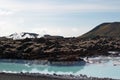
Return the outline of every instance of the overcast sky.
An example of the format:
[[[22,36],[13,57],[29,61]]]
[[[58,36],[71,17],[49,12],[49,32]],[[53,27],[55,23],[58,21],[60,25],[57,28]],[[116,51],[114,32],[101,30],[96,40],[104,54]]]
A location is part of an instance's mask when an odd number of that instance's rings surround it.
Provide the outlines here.
[[[46,34],[54,35],[71,36],[79,36],[85,33],[93,28],[98,25],[104,22],[111,22],[120,21],[120,0],[0,0],[0,36],[3,36],[11,34],[17,32],[33,32],[41,34],[41,35]]]

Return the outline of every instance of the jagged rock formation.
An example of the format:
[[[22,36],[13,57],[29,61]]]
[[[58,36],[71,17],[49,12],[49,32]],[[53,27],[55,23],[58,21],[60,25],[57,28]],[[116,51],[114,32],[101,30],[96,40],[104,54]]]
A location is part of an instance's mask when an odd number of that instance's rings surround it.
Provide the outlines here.
[[[27,39],[19,40],[10,40],[10,39],[5,41],[3,40],[0,41],[0,58],[15,59],[38,59],[42,60],[57,61],[76,61],[81,60],[80,57],[85,56],[105,55],[109,55],[108,51],[120,51],[120,38],[114,39],[116,38],[111,39],[107,38],[94,39],[88,40],[84,40],[76,38],[57,38],[52,39],[42,38],[31,39],[25,38]]]

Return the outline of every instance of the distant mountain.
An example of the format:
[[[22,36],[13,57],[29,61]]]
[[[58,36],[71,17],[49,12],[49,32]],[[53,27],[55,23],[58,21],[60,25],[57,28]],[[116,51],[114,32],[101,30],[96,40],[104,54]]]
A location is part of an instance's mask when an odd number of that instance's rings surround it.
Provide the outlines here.
[[[99,25],[87,33],[81,36],[81,38],[92,38],[97,36],[106,37],[120,37],[120,22],[114,22],[112,23],[104,23]]]
[[[18,39],[33,38],[38,38],[42,37],[38,34],[34,33],[22,32],[20,33],[15,33],[8,36],[7,37],[7,38],[11,38],[15,40]]]

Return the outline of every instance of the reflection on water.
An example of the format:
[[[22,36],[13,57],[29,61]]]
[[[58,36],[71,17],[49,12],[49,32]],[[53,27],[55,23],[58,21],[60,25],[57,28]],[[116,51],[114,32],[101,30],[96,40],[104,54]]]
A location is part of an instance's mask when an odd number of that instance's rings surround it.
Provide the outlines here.
[[[0,60],[0,71],[3,72],[26,72],[35,73],[52,74],[54,73],[59,74],[72,74],[74,75],[85,74],[89,76],[100,77],[104,77],[115,78],[120,79],[120,57],[96,57],[94,58],[88,58],[88,60],[93,62],[92,64],[90,63],[86,63],[86,64],[82,62],[78,62],[74,64],[72,65],[74,66],[61,65],[61,67],[59,63],[59,65],[57,64],[56,66],[56,62],[51,64],[49,62],[49,64],[45,61],[31,61],[17,60],[11,61],[13,60]]]

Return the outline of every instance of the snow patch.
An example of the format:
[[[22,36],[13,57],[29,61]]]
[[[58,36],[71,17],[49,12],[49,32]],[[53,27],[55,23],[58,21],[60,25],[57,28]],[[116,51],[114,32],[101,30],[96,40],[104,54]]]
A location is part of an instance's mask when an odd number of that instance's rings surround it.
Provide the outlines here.
[[[15,33],[5,37],[7,38],[11,38],[15,40],[23,39],[28,38],[38,38],[43,37],[41,35],[34,33],[22,32],[20,33]]]

